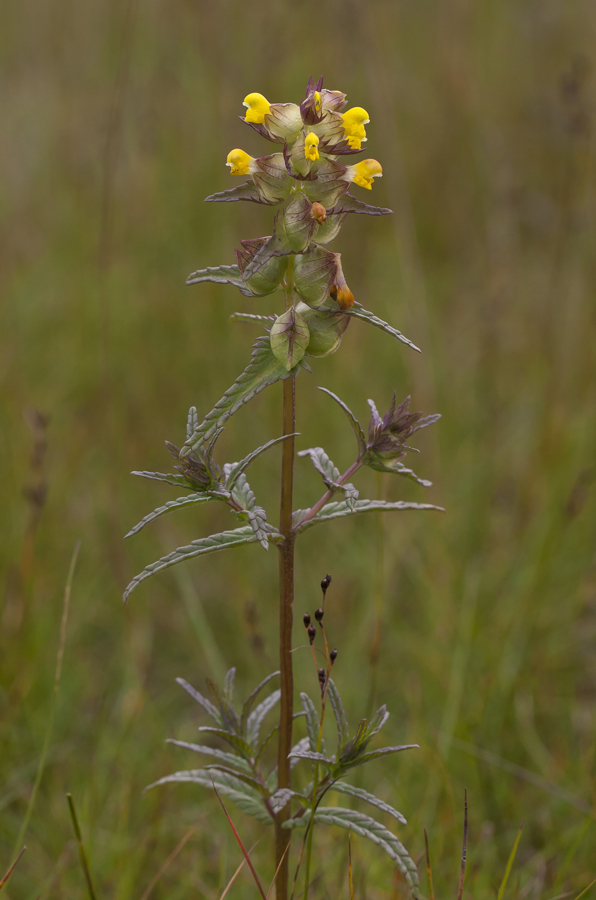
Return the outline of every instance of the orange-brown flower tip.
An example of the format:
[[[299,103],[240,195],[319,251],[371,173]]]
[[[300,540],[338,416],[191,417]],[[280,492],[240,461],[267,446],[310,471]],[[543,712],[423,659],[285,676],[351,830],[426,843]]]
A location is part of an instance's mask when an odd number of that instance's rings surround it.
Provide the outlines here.
[[[353,306],[355,298],[348,286],[345,284],[341,286],[332,286],[331,295],[336,301],[341,310],[345,310],[349,309]]]
[[[326,220],[327,214],[325,207],[317,201],[313,202],[311,210],[312,216],[319,224],[323,224]]]

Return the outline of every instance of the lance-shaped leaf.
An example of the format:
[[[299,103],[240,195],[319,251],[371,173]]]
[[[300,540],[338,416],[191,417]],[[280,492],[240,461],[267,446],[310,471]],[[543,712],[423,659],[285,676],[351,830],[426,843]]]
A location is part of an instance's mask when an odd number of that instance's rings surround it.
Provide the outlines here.
[[[282,692],[278,689],[271,694],[257,706],[249,716],[247,722],[247,739],[249,743],[255,747],[258,743],[261,725],[265,717],[274,707],[278,703]]]
[[[276,316],[272,315],[261,315],[242,312],[236,312],[230,315],[230,320],[253,322],[260,322],[270,323],[275,321]]]
[[[289,195],[293,183],[286,169],[283,153],[275,153],[255,160],[257,167],[253,174],[253,180],[262,197],[270,203],[286,199]]]
[[[270,254],[265,249],[272,238],[268,236],[260,238],[247,240],[241,240],[241,248],[235,250],[238,267],[247,288],[255,295],[265,295],[273,292],[279,287],[284,276],[287,265],[287,258]],[[251,276],[248,272],[254,258],[264,251],[260,258],[260,264]]]
[[[379,459],[375,457],[371,457],[371,459],[365,458],[364,464],[377,471],[392,474],[400,475],[419,484],[424,487],[428,487],[432,486],[432,482],[426,479],[421,478],[415,474],[413,470],[406,467],[400,462],[396,461],[391,464],[385,464]]]
[[[327,209],[333,208],[338,202],[340,197],[347,192],[349,185],[343,178],[347,170],[345,165],[329,159],[320,159],[316,169],[316,181],[307,181],[303,183],[303,192],[310,200],[319,202]]]
[[[207,745],[201,745],[168,738],[167,742],[203,755],[210,756],[221,761],[228,766],[232,766],[239,769],[243,772],[249,774],[251,770],[249,762],[237,754],[211,747]]]
[[[350,213],[363,214],[377,216],[392,214],[392,210],[388,208],[377,207],[370,205],[346,192],[341,198],[340,198],[332,209],[328,211],[328,215],[346,214]]]
[[[200,726],[198,730],[202,733],[207,733],[219,738],[228,743],[242,756],[248,760],[252,760],[252,749],[247,742],[238,735],[230,731],[227,727],[220,729],[210,726]]]
[[[276,205],[281,200],[270,200],[260,192],[252,181],[242,184],[230,189],[210,195],[205,200],[205,202],[233,202],[243,200],[257,203],[265,205]]]
[[[318,306],[325,302],[328,298],[336,275],[337,265],[335,254],[315,245],[304,254],[296,257],[294,267],[294,280],[296,290],[305,302],[313,306]]]
[[[210,701],[184,679],[179,677],[175,680],[218,724],[219,726],[223,726],[223,721],[219,711]]]
[[[304,320],[299,314],[294,307],[290,307],[286,312],[279,316],[270,331],[270,343],[273,354],[285,367],[289,371],[293,369],[303,357],[309,344],[310,334],[308,326]]]
[[[330,396],[342,409],[345,413],[349,420],[357,441],[359,454],[359,458],[366,452],[367,446],[365,435],[359,422],[347,405],[335,394],[326,388],[320,387],[319,389]]]
[[[167,473],[163,473],[144,471],[132,471],[131,474],[136,476],[159,481],[178,487],[183,488],[190,491],[195,490],[186,480],[183,475],[178,475]]]
[[[186,437],[189,438],[194,432],[198,426],[199,420],[197,410],[195,406],[191,406],[188,413],[187,417],[186,430]]]
[[[166,776],[148,786],[147,790],[151,789],[163,784],[169,783],[186,782],[195,783],[211,789],[215,786],[219,792],[229,797],[239,808],[259,821],[267,824],[271,823],[271,819],[259,794],[249,785],[227,772],[200,769],[182,771]]]
[[[386,723],[390,715],[384,703],[376,712],[366,729],[366,737],[368,741],[378,733]]]
[[[410,745],[402,745],[391,747],[387,747],[376,750],[370,751],[358,756],[354,759],[342,764],[342,770],[345,771],[358,767],[378,758],[409,749],[419,748],[419,745],[414,744]]]
[[[321,762],[331,768],[335,766],[334,760],[330,759],[323,753],[315,751],[291,749],[289,757],[299,759],[304,759],[316,762]]]
[[[338,736],[338,752],[348,739],[349,733],[347,720],[344,708],[337,688],[333,680],[330,677],[327,683],[327,695],[330,701],[336,721]]]
[[[253,451],[238,463],[227,464],[228,476],[224,485],[228,491],[232,491],[239,478],[259,456],[271,447],[288,439],[294,437],[299,436],[299,433],[292,433],[271,440],[265,444]]]
[[[205,767],[205,771],[212,773],[217,772],[231,775],[253,788],[255,790],[261,795],[267,797],[269,792],[253,775],[242,773],[228,767],[216,763]]]
[[[244,733],[248,717],[252,711],[259,693],[271,680],[279,675],[281,671],[277,670],[270,674],[263,679],[250,694],[243,706],[241,718],[241,733]]]
[[[419,884],[416,865],[398,839],[389,830],[372,818],[358,811],[335,807],[319,807],[314,816],[314,822],[323,824],[334,825],[351,831],[374,842],[394,861],[402,873],[414,896],[417,897]],[[303,826],[309,823],[311,811],[309,810],[299,819],[290,819],[281,827],[290,828]]]
[[[225,691],[220,691],[219,687],[209,676],[206,681],[209,691],[220,714],[224,724],[225,728],[228,732],[237,733],[239,728],[240,720],[238,715],[231,702],[226,695]]]
[[[250,364],[205,418],[182,449],[181,456],[186,456],[206,442],[217,428],[221,427],[234,413],[264,389],[280,380],[297,374],[297,370],[289,372],[284,365],[275,357],[271,348],[269,336],[260,336],[254,344]]]
[[[224,681],[223,695],[228,703],[233,704],[233,699],[235,682],[236,668],[232,667],[227,671]]]
[[[229,266],[209,267],[195,272],[188,276],[185,284],[190,285],[207,282],[223,284],[231,284],[238,288],[244,296],[252,297],[256,294],[246,286],[243,280],[239,267],[237,265]]]
[[[368,323],[390,335],[409,346],[417,352],[421,352],[417,346],[400,332],[378,317],[371,312],[365,309],[356,301],[351,308],[345,311],[346,314],[352,317]]]
[[[344,493],[346,501],[351,504],[358,499],[359,493],[357,489],[351,483],[343,484],[337,483],[340,476],[340,472],[327,455],[323,448],[318,447],[300,451],[297,455],[301,457],[309,456],[313,465],[322,477],[324,483],[329,490],[336,491],[340,491]]]
[[[407,822],[404,816],[390,805],[374,795],[360,788],[355,787],[342,781],[339,781],[333,784],[333,790],[358,798],[372,805],[397,819],[402,824],[406,826]]]
[[[201,493],[183,497],[170,501],[147,515],[125,535],[125,539],[139,532],[146,525],[154,520],[171,511],[179,508],[197,503],[204,503],[214,499],[219,498],[212,493]],[[220,494],[221,499],[226,499],[226,494]]]
[[[316,751],[318,738],[319,722],[317,711],[312,700],[305,692],[301,692],[300,699],[306,717],[307,731],[311,751]],[[291,752],[293,753],[296,748]]]
[[[126,602],[130,594],[140,583],[162,570],[177,564],[185,560],[209,553],[244,544],[256,542],[257,538],[251,526],[247,525],[237,529],[224,532],[192,541],[189,545],[179,548],[148,566],[128,584],[122,598]]]
[[[434,510],[444,512],[443,508],[430,504],[399,501],[393,502],[366,500],[355,500],[352,508],[344,501],[333,502],[329,503],[318,513],[313,518],[303,522],[304,517],[309,510],[297,510],[293,515],[294,529],[297,534],[314,525],[334,519],[365,512],[384,511],[421,510]]]

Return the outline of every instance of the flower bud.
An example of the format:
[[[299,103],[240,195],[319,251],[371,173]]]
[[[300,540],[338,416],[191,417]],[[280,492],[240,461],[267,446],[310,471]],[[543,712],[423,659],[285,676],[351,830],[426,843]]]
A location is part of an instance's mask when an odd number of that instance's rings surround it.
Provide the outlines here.
[[[312,645],[316,636],[316,630],[315,626],[311,624],[308,628],[307,630],[310,643]]]
[[[308,627],[311,623],[311,618],[309,613],[305,613],[303,617],[303,622],[305,627],[308,628]]]
[[[327,217],[327,213],[325,207],[320,203],[315,201],[312,205],[311,212],[313,218],[320,224],[325,223]]]
[[[337,657],[338,653],[337,649],[335,647],[330,653],[330,660],[332,664],[334,663]]]
[[[318,608],[315,612],[315,619],[320,623],[322,622],[324,615],[324,611],[322,608]]]

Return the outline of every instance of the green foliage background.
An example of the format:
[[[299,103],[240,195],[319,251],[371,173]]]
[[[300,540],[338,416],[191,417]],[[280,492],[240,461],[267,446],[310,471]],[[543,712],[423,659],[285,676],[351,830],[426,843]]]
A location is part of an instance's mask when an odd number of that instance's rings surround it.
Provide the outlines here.
[[[325,384],[365,418],[367,396],[386,407],[392,389],[413,395],[413,409],[443,413],[441,423],[417,435],[416,471],[436,484],[426,491],[401,479],[379,482],[371,472],[358,475],[363,496],[422,500],[446,506],[447,514],[413,513],[340,522],[301,537],[298,553],[297,614],[318,605],[318,581],[332,572],[327,621],[339,657],[333,674],[355,722],[376,695],[393,712],[385,737],[422,746],[363,773],[361,785],[398,805],[410,822],[399,834],[418,861],[428,828],[437,896],[455,895],[465,787],[471,808],[467,896],[494,897],[519,823],[527,822],[507,895],[545,899],[583,888],[595,875],[594,760],[596,721],[595,415],[594,79],[587,57],[596,33],[596,10],[588,0],[409,0],[350,2],[155,0],[22,0],[1,10],[0,441],[3,594],[0,639],[0,869],[7,869],[33,783],[49,714],[66,574],[75,543],[83,541],[74,583],[55,725],[48,760],[26,839],[28,850],[3,895],[11,898],[82,897],[84,890],[64,794],[73,792],[101,897],[137,898],[193,822],[199,827],[151,893],[153,898],[217,897],[240,859],[214,798],[198,787],[165,787],[143,796],[142,787],[169,772],[201,763],[163,740],[169,736],[192,741],[202,719],[173,679],[179,675],[198,685],[235,663],[244,693],[275,666],[277,557],[253,546],[192,563],[146,583],[123,609],[122,588],[146,563],[190,539],[233,525],[219,505],[164,518],[125,545],[121,536],[150,509],[171,496],[168,488],[129,477],[130,469],[168,466],[164,438],[181,443],[188,406],[206,412],[245,365],[255,328],[227,321],[232,311],[275,312],[278,298],[249,301],[218,285],[184,286],[186,274],[199,267],[231,262],[239,239],[269,233],[270,212],[247,205],[203,206],[203,196],[231,185],[224,157],[233,146],[261,156],[269,148],[237,119],[245,93],[259,90],[272,101],[300,99],[311,72],[371,112],[367,152],[385,166],[371,201],[396,210],[388,219],[349,218],[336,245],[355,298],[406,333],[423,351],[423,357],[354,321],[337,355],[314,363],[297,381],[299,448],[322,444],[341,467],[352,462],[353,438],[340,411],[315,387]],[[278,384],[236,415],[219,443],[228,460],[281,433]],[[373,899],[401,896],[388,860],[354,839],[356,893]],[[347,836],[320,829],[316,840],[326,860],[316,894],[347,897]],[[278,449],[250,471],[256,496],[275,516]],[[265,880],[272,875],[264,829],[236,814]],[[299,461],[297,507],[316,500],[320,486],[307,461]],[[34,457],[33,409],[50,416],[46,452]],[[298,687],[317,693],[306,650],[296,652]],[[382,638],[377,674],[370,660],[376,631]],[[254,889],[245,879],[234,888],[236,896]]]

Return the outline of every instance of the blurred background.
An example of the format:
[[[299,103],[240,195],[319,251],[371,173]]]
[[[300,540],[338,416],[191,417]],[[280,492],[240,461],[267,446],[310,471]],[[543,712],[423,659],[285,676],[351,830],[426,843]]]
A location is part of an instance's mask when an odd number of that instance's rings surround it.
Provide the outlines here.
[[[577,893],[595,877],[596,595],[596,430],[594,118],[596,9],[588,0],[423,0],[208,2],[204,0],[21,0],[1,7],[0,243],[0,463],[2,604],[0,638],[0,876],[13,858],[34,786],[51,711],[65,582],[76,542],[82,541],[72,587],[55,720],[45,766],[24,839],[28,849],[3,894],[15,900],[82,897],[85,889],[64,794],[73,793],[100,897],[139,898],[182,838],[195,829],[151,892],[151,898],[218,897],[240,858],[215,799],[200,786],[165,786],[143,795],[144,786],[174,770],[201,766],[205,760],[164,742],[169,736],[194,741],[201,711],[173,680],[180,675],[200,688],[235,664],[240,698],[276,666],[276,554],[251,546],[187,563],[143,584],[123,608],[122,589],[147,563],[190,540],[233,525],[219,505],[165,517],[125,544],[121,538],[146,512],[177,495],[174,488],[129,477],[130,470],[169,468],[164,439],[180,444],[191,403],[204,415],[245,366],[257,327],[227,320],[234,310],[270,313],[280,309],[280,296],[249,301],[227,286],[183,284],[189,271],[232,262],[239,239],[270,233],[271,212],[251,204],[203,205],[204,196],[232,185],[224,157],[238,145],[257,157],[272,148],[238,120],[244,95],[257,90],[273,101],[300,101],[311,73],[370,112],[366,153],[382,161],[385,175],[363,199],[394,209],[392,218],[350,217],[332,248],[343,253],[345,274],[357,300],[412,338],[422,356],[355,320],[336,355],[314,363],[297,381],[299,448],[322,445],[342,469],[354,459],[353,436],[343,415],[316,386],[336,390],[365,422],[368,396],[386,409],[393,389],[426,413],[441,412],[441,422],[416,436],[421,455],[408,460],[433,488],[366,472],[357,477],[361,495],[442,504],[447,513],[406,512],[334,523],[305,534],[298,546],[296,645],[302,642],[301,614],[318,606],[320,578],[333,574],[326,623],[339,656],[333,673],[353,723],[376,702],[389,705],[385,742],[417,742],[420,748],[363,771],[358,783],[399,807],[409,821],[398,833],[422,871],[426,826],[438,897],[456,895],[465,788],[469,805],[467,897],[495,897],[518,826],[526,824],[507,895],[534,900]],[[281,431],[279,384],[236,415],[218,444],[221,461],[236,459]],[[353,839],[356,896],[400,898],[405,888],[379,850]],[[317,841],[326,862],[317,872],[317,897],[347,897],[347,834],[319,828]],[[276,517],[279,452],[276,448],[250,470],[256,497]],[[266,829],[237,811],[235,818],[266,880],[273,876]],[[297,507],[319,497],[318,478],[305,460],[298,462]],[[316,695],[316,680],[307,651],[296,652],[296,687]],[[234,895],[255,890],[243,874]]]

